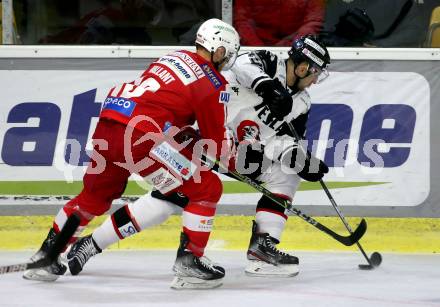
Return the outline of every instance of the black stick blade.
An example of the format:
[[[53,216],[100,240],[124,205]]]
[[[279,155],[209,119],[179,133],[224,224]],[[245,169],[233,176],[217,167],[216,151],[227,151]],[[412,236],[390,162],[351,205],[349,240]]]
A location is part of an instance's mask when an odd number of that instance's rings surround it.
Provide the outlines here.
[[[360,223],[354,232],[350,236],[353,242],[352,245],[356,243],[362,238],[365,233],[367,229],[367,224],[365,219],[362,219]]]
[[[359,269],[364,270],[371,270],[376,268],[380,265],[382,261],[382,257],[380,253],[374,251],[369,259],[369,264],[362,264],[358,265]]]
[[[9,273],[18,272],[24,271],[28,269],[29,263],[24,263],[20,264],[16,264],[12,265],[0,266],[0,275]]]
[[[366,219],[362,219],[360,223],[354,232],[353,232],[348,236],[342,236],[336,233],[330,229],[319,223],[318,222],[315,226],[321,230],[325,232],[334,238],[334,239],[347,246],[350,246],[358,242],[362,237],[365,233],[367,229],[367,224],[365,220]]]
[[[374,269],[374,266],[373,266],[369,264],[359,264],[358,266],[360,270],[370,270]]]
[[[19,272],[24,271],[30,269],[41,268],[49,265],[53,263],[64,249],[68,243],[70,239],[74,234],[78,227],[80,223],[80,217],[76,214],[72,214],[67,220],[64,226],[60,232],[56,237],[54,244],[46,256],[42,258],[35,262],[17,264],[2,266],[0,266],[0,275],[8,273]]]

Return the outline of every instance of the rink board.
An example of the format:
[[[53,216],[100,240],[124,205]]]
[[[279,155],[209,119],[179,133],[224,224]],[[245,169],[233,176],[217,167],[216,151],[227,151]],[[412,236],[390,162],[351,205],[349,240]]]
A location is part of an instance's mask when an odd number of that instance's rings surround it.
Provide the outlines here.
[[[361,207],[415,207],[426,201],[430,191],[430,84],[421,73],[382,71],[378,79],[376,71],[360,71],[346,72],[334,71],[324,83],[313,86],[309,91],[312,98],[312,104],[307,125],[306,137],[310,151],[323,160],[331,168],[325,179],[329,182],[347,182],[347,190],[338,196],[339,205]],[[2,106],[4,111],[0,112],[0,182],[15,181],[18,187],[22,181],[79,181],[89,163],[91,152],[90,139],[109,88],[126,81],[134,80],[143,72],[134,70],[44,70],[9,70],[0,72],[0,84],[4,86]],[[306,206],[323,205],[324,201],[319,191],[309,191],[296,194],[295,201],[297,205]],[[363,188],[355,189],[348,186],[353,182],[361,184]],[[131,157],[123,157],[129,162]]]
[[[422,75],[414,73],[383,72],[381,80],[377,80],[376,72],[334,72],[325,83],[309,90],[313,99],[306,136],[312,152],[325,161],[330,168],[330,172],[326,176],[327,181],[359,182],[364,185],[363,189],[350,190],[339,196],[340,205],[363,206],[418,206],[426,200],[430,192],[429,161],[429,103],[430,97],[429,84]],[[9,98],[3,102],[5,110],[0,117],[0,142],[1,151],[0,181],[15,180],[18,187],[24,181],[64,180],[68,181],[80,180],[89,162],[91,133],[94,129],[106,93],[112,85],[136,78],[142,72],[109,70],[97,71],[63,70],[43,70],[15,71],[11,70],[0,73],[0,82],[5,88],[4,96]],[[319,192],[306,193],[297,193],[296,204],[306,206],[323,205]],[[94,84],[95,88],[90,88],[91,79]],[[23,87],[27,88],[26,92],[20,91]],[[397,93],[398,88],[406,89]],[[377,183],[384,183],[373,187]]]
[[[440,95],[439,63],[440,55],[438,50],[420,49],[337,48],[329,50],[332,57],[331,74],[326,82],[311,87],[312,107],[306,138],[317,143],[312,150],[330,166],[330,172],[325,179],[346,216],[419,217],[440,217],[440,180],[436,177],[440,170],[440,122],[430,119],[440,117],[440,107],[435,103]],[[68,186],[58,182],[73,182],[75,193],[88,160],[89,138],[96,124],[99,112],[109,88],[118,83],[136,78],[152,60],[175,49],[174,47],[133,47],[129,46],[85,47],[53,46],[42,47],[30,46],[1,46],[0,51],[0,80],[4,87],[0,117],[0,205],[16,206],[19,212],[23,205],[62,205],[63,197],[73,195]],[[323,194],[316,186],[305,183],[295,196],[295,204],[301,209],[319,216],[336,215]],[[259,196],[245,186],[226,183],[225,195],[220,204],[234,206],[227,212],[234,215],[249,214],[248,206],[254,205]],[[72,160],[65,150],[65,144],[72,141],[69,146],[80,148],[80,154]],[[340,161],[334,158],[335,152],[343,152]],[[274,52],[285,52],[287,48],[272,48]],[[371,140],[382,140],[376,144],[367,142]],[[243,48],[244,53],[252,48]]]
[[[364,237],[361,241],[364,248],[368,251],[426,253],[440,253],[440,220],[428,218],[367,218],[368,229]],[[53,220],[53,216],[1,216],[0,221],[0,250],[34,250],[38,249],[48,230]],[[356,246],[346,247],[297,217],[289,217],[280,248],[288,250],[345,251],[357,251]],[[221,215],[216,217],[212,234],[209,242],[208,249],[221,250],[246,250],[250,237],[252,216],[227,216]],[[181,216],[173,215],[170,219],[161,225],[144,231],[134,236],[119,242],[110,248],[120,250],[141,249],[175,249],[178,245],[179,234],[181,230]],[[332,217],[316,217],[318,221],[339,233],[347,236],[347,231],[339,219]],[[105,217],[99,217],[92,222],[85,233],[91,232],[96,226],[101,224]],[[353,228],[359,223],[360,218],[348,218],[349,222]]]

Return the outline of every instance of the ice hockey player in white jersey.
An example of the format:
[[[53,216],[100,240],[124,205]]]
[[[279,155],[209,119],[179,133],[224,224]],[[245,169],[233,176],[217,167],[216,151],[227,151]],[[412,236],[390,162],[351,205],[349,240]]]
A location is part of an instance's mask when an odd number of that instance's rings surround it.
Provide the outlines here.
[[[239,145],[236,169],[261,182],[271,191],[286,199],[292,199],[301,179],[318,182],[328,170],[327,166],[309,153],[307,157],[296,158],[301,152],[296,141],[290,134],[286,121],[292,121],[299,134],[304,135],[307,118],[311,103],[305,88],[324,79],[328,74],[326,68],[330,61],[327,48],[311,35],[295,40],[286,60],[268,51],[257,51],[243,54],[237,58],[232,74],[224,74],[230,83],[228,109],[228,123]],[[136,201],[117,210],[90,236],[84,238],[75,243],[67,256],[70,270],[74,275],[78,274],[89,259],[102,251],[88,252],[86,248],[82,248],[86,242],[98,242],[102,249],[124,238],[113,221],[129,208],[132,219],[144,229],[160,224],[175,212],[176,205],[183,208],[188,204],[188,198],[180,193],[162,194],[156,189]],[[283,209],[264,196],[258,201],[256,218],[252,228],[252,235],[247,254],[249,263],[245,270],[247,274],[254,276],[294,276],[298,274],[298,258],[278,250],[275,246],[279,243],[287,217]],[[203,283],[196,284],[189,281],[178,288],[207,288]],[[247,167],[253,163],[258,167]]]
[[[329,54],[325,46],[312,35],[295,39],[286,59],[268,51],[262,50],[246,53],[239,56],[231,70],[223,73],[229,82],[228,124],[234,135],[237,142],[246,147],[238,151],[236,170],[262,183],[272,192],[283,198],[292,200],[300,182],[301,178],[308,181],[318,181],[329,170],[325,163],[310,154],[305,155],[299,147],[286,122],[292,122],[296,131],[303,137],[305,133],[307,120],[311,104],[311,100],[306,88],[315,83],[321,82],[329,75],[326,68],[330,61]],[[276,246],[280,241],[287,217],[285,210],[266,196],[262,196],[257,205],[256,216],[252,229],[252,235],[247,253],[248,265],[245,270],[249,276],[294,276],[298,274],[298,258],[278,250]]]

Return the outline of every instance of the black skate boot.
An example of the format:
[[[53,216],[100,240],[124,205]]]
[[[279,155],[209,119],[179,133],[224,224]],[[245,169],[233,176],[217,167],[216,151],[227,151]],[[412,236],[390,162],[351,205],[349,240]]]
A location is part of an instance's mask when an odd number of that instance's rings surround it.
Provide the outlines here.
[[[92,257],[97,254],[101,253],[102,251],[93,240],[92,235],[87,236],[80,239],[75,243],[67,254],[67,258],[69,269],[72,275],[78,275],[82,270],[86,262]]]
[[[59,256],[57,260],[49,266],[41,268],[26,270],[23,275],[24,279],[40,281],[44,281],[51,282],[57,280],[59,276],[64,274],[67,270],[66,266],[62,264]],[[48,252],[54,243],[56,234],[55,230],[52,227],[37,253],[32,256],[30,260],[34,262],[38,260],[47,255]]]
[[[224,268],[211,262],[207,257],[197,257],[189,250],[186,247],[189,241],[187,235],[182,232],[181,235],[181,240],[177,255],[173,269],[175,273],[175,277],[171,285],[171,288],[176,289],[209,289],[218,287],[222,285],[222,280],[225,275],[225,271]]]
[[[276,246],[279,242],[278,240],[272,237],[267,233],[257,233],[257,224],[253,220],[252,235],[247,253],[248,265],[245,270],[246,274],[252,276],[275,277],[291,277],[296,276],[299,272],[298,266],[299,262],[298,258],[283,252],[277,249]]]

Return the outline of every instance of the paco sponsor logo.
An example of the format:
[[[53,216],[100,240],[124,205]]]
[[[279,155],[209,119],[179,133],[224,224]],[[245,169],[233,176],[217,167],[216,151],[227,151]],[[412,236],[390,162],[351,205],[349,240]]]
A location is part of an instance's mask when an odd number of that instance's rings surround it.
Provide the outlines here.
[[[217,89],[222,86],[223,83],[219,80],[221,80],[219,76],[210,68],[208,64],[202,64],[201,66],[205,74],[213,85]]]
[[[219,100],[220,103],[227,104],[229,102],[230,98],[230,93],[229,93],[225,91],[221,91],[220,93]]]
[[[182,182],[180,181],[169,172],[163,168],[160,168],[147,176],[144,178],[162,193],[166,193],[176,188],[182,184]]]
[[[128,117],[131,116],[132,113],[136,105],[136,103],[135,102],[125,98],[119,97],[107,97],[104,102],[103,105],[103,110],[112,110],[122,114]]]
[[[187,180],[191,177],[192,173],[192,169],[195,169],[196,167],[193,163],[181,154],[168,143],[167,142],[163,142],[151,150],[151,154],[164,164],[171,170],[178,174],[180,174],[183,178]]]

